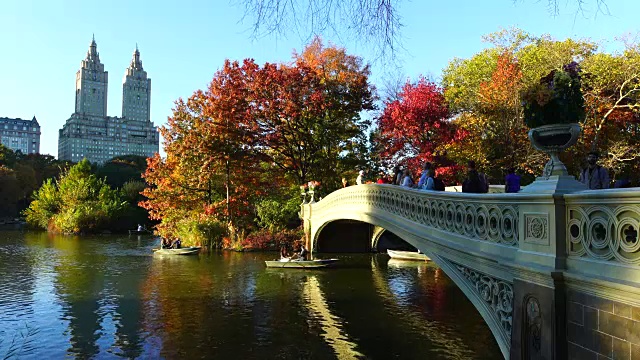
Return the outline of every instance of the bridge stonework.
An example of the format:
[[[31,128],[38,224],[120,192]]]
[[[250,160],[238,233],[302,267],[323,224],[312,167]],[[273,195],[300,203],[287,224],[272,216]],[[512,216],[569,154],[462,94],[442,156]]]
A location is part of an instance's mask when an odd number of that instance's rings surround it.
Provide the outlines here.
[[[536,181],[518,194],[470,194],[413,190],[391,185],[361,185],[348,187],[331,193],[321,201],[301,204],[301,214],[310,248],[315,252],[319,235],[327,224],[341,220],[356,220],[374,225],[372,246],[384,231],[390,231],[429,256],[461,289],[477,309],[490,328],[505,358],[518,359],[640,359],[640,193],[639,189],[584,190],[573,178],[552,176]]]

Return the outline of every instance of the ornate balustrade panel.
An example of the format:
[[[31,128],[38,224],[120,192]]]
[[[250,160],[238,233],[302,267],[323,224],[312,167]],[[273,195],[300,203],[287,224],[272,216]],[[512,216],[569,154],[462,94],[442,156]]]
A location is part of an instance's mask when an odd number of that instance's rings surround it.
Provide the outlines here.
[[[603,190],[577,193],[565,196],[567,208],[567,249],[569,257],[578,258],[587,258],[629,265],[640,265],[640,241],[639,237],[640,221],[640,192],[625,190]]]
[[[334,192],[320,202],[313,204],[313,218],[322,217],[338,208],[360,207],[364,206],[385,211],[391,214],[417,223],[426,226],[468,238],[511,246],[518,247],[519,237],[518,231],[519,213],[519,203],[525,202],[533,197],[525,195],[503,194],[467,194],[448,192],[441,192],[414,190],[390,185],[361,185],[350,187]]]

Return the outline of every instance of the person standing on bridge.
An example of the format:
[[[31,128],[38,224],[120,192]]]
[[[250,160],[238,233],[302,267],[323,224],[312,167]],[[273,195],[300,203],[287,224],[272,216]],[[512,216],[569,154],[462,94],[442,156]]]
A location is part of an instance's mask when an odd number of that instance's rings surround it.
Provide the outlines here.
[[[515,174],[515,168],[512,167],[507,170],[507,174],[505,178],[505,193],[516,193],[520,191],[520,181],[521,179],[519,175]]]
[[[488,193],[488,183],[485,175],[477,171],[475,161],[471,160],[468,163],[468,172],[467,177],[463,183],[462,188],[462,192],[469,193]]]
[[[428,176],[429,170],[433,169],[432,168],[432,164],[429,162],[425,162],[423,165],[423,170],[420,179],[419,179],[417,187],[421,189],[425,189],[426,188],[426,184],[428,180]]]
[[[399,165],[394,168],[394,176],[393,174],[392,184],[397,185],[402,185],[403,175],[403,171],[401,166]]]
[[[410,188],[414,187],[414,182],[412,179],[410,170],[407,168],[405,168],[403,174],[403,176],[401,184],[404,187],[410,187]]]
[[[587,185],[588,189],[606,189],[610,187],[610,181],[608,171],[597,163],[599,158],[599,153],[594,151],[588,153],[587,162],[588,166],[581,171],[579,181]]]

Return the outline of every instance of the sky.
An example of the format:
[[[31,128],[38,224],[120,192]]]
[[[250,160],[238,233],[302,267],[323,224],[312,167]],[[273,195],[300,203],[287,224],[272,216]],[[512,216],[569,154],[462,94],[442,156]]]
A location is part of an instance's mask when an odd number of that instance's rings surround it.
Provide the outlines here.
[[[94,35],[101,60],[109,74],[108,116],[121,116],[122,80],[137,43],[140,50],[143,66],[152,80],[151,101],[151,120],[157,125],[164,125],[176,99],[189,97],[196,90],[205,88],[225,59],[240,60],[253,57],[258,63],[290,61],[293,50],[302,50],[309,40],[309,34],[290,33],[284,36],[267,35],[257,39],[251,36],[251,20],[243,19],[244,9],[237,0],[132,1],[128,0],[91,1],[81,0],[1,0],[0,5],[0,117],[31,119],[35,114],[41,126],[41,153],[57,156],[58,131],[74,110],[75,75]],[[616,51],[620,47],[613,42],[616,37],[640,32],[640,0],[606,0],[608,13],[597,12],[595,8],[596,0],[587,0],[583,13],[576,13],[575,0],[559,0],[559,13],[555,15],[549,11],[546,0],[402,0],[399,5],[404,49],[397,53],[397,62],[378,60],[371,44],[334,33],[317,34],[372,63],[371,82],[381,89],[388,74],[414,79],[422,74],[438,80],[442,71],[453,58],[468,58],[490,45],[482,41],[482,36],[508,27],[518,27],[534,35],[548,34],[557,39],[574,38],[590,38],[601,43],[604,51]]]

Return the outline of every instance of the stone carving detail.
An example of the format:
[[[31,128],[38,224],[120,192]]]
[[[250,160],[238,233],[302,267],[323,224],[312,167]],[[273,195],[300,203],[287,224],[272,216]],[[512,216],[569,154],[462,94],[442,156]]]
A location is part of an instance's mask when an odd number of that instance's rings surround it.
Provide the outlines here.
[[[600,260],[615,261],[632,265],[640,265],[640,241],[638,232],[640,228],[640,207],[635,205],[607,206],[603,205],[581,206],[568,206],[567,215],[567,224],[568,228],[567,239],[569,256],[578,257],[588,257]]]
[[[420,224],[466,237],[516,247],[518,246],[518,206],[508,201],[489,203],[448,197],[442,193],[431,192],[408,191],[398,187],[386,186],[362,186],[355,189],[331,194],[324,200],[313,205],[313,216],[323,216],[334,207],[348,207],[352,205],[364,205],[386,211],[392,214]]]
[[[539,301],[534,297],[530,296],[525,298],[524,307],[524,320],[523,343],[523,359],[527,359],[538,358],[541,351],[541,342],[542,320]]]
[[[501,327],[501,329],[509,340],[511,337],[513,308],[513,285],[510,283],[501,279],[498,279],[480,272],[452,262],[451,263],[471,285],[479,296],[485,301],[492,311],[493,317]]]
[[[549,244],[548,215],[546,214],[533,214],[525,213],[525,242],[532,243],[547,245]]]

